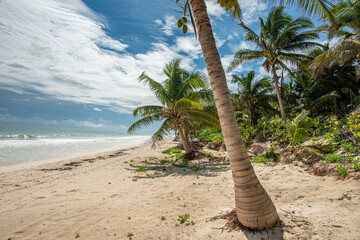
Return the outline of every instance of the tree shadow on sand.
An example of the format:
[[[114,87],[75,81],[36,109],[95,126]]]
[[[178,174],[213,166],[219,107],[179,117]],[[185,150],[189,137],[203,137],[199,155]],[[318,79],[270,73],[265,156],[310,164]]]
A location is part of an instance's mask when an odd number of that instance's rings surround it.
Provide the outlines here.
[[[125,169],[135,173],[141,173],[141,175],[135,175],[134,178],[160,178],[170,176],[195,176],[216,177],[221,172],[229,170],[230,166],[228,161],[213,161],[208,158],[204,158],[195,160],[188,161],[165,159],[159,160],[161,159],[151,158],[138,162],[134,163],[130,163]]]

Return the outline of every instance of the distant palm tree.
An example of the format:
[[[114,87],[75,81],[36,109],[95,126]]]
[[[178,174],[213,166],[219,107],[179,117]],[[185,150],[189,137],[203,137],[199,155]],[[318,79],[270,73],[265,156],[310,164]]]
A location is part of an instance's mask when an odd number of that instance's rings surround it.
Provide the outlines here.
[[[164,82],[160,83],[152,79],[143,72],[138,80],[149,85],[150,89],[155,95],[162,105],[149,105],[136,108],[133,113],[134,116],[141,116],[142,118],[134,123],[129,127],[128,132],[131,133],[144,126],[146,126],[156,121],[163,121],[161,126],[152,137],[153,144],[160,140],[172,130],[178,131],[186,153],[191,153],[191,147],[189,146],[187,137],[188,135],[187,131],[192,125],[201,123],[207,126],[219,127],[219,121],[214,115],[204,111],[204,107],[198,101],[201,96],[201,92],[195,92],[197,90],[209,87],[202,72],[188,72],[180,67],[180,59],[175,59],[163,67],[163,72],[167,78]]]
[[[298,52],[316,46],[322,46],[318,43],[310,41],[313,40],[318,39],[318,34],[313,31],[306,31],[299,33],[299,31],[309,28],[314,28],[313,24],[309,19],[301,17],[294,20],[287,14],[283,12],[284,7],[278,7],[271,10],[265,23],[261,17],[260,20],[260,34],[258,35],[243,23],[238,24],[246,31],[245,40],[255,43],[257,49],[242,49],[234,54],[234,58],[230,65],[229,70],[236,68],[241,63],[259,59],[265,59],[262,66],[273,75],[273,82],[277,96],[282,118],[284,121],[286,118],[283,102],[279,88],[279,77],[276,71],[282,69],[293,75],[292,72],[287,65],[289,63],[296,66],[301,65],[301,62],[309,57],[306,55]]]
[[[250,71],[247,75],[243,75],[239,76],[233,75],[233,79],[232,79],[231,83],[234,83],[238,85],[238,92],[234,94],[234,97],[238,99],[242,103],[246,106],[250,114],[251,125],[256,125],[258,121],[259,116],[257,110],[266,107],[270,107],[266,100],[269,100],[269,94],[273,88],[268,78],[263,78],[255,82],[255,71]]]

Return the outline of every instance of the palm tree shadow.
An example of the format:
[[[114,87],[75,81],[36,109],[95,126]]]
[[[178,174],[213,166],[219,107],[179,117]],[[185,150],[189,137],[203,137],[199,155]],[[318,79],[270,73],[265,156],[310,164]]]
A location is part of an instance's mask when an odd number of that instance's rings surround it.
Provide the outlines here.
[[[247,240],[263,240],[267,239],[274,240],[280,240],[284,239],[283,237],[284,231],[282,222],[279,219],[275,226],[271,228],[266,230],[256,231],[251,231],[247,230],[243,232]]]
[[[175,162],[171,162],[171,160],[167,160],[161,163],[160,159],[153,158],[149,158],[153,160],[145,160],[140,162],[128,164],[130,165],[124,169],[126,169],[134,173],[138,172],[142,172],[138,175],[134,176],[134,178],[141,178],[145,179],[148,178],[152,179],[157,178],[161,178],[169,176],[192,176],[197,177],[201,176],[206,177],[216,177],[221,172],[229,170],[229,161],[211,161],[208,159],[192,160],[185,164],[181,161]]]

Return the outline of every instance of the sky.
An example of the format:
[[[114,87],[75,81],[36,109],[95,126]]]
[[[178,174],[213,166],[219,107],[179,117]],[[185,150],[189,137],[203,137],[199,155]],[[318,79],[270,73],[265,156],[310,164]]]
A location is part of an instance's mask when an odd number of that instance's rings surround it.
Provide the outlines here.
[[[200,45],[196,40],[192,30],[184,35],[176,25],[177,19],[181,17],[178,7],[170,0],[37,0],[0,0],[0,123],[96,128],[103,129],[125,130],[137,119],[132,116],[132,111],[140,105],[159,104],[146,85],[138,82],[138,78],[142,72],[159,82],[165,80],[162,69],[165,64],[177,57],[182,59],[181,66],[190,71],[206,71]],[[214,0],[206,0],[207,8],[224,68],[228,66],[235,52],[241,49],[255,47],[250,43],[244,41],[244,32]],[[262,1],[246,0],[239,0],[243,14],[243,22],[257,32],[258,28],[258,17],[265,18],[271,7]],[[243,74],[255,69],[258,78],[268,74],[261,67],[261,61],[241,65],[227,74],[227,80],[231,81],[231,74]],[[298,15],[297,11],[289,9],[288,13]]]

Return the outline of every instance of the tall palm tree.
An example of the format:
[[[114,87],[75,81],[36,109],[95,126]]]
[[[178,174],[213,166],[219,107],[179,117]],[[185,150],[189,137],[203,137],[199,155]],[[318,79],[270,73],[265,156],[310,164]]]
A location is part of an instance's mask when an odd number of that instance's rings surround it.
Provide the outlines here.
[[[149,85],[150,89],[155,95],[162,105],[149,105],[136,108],[133,113],[134,116],[142,116],[142,118],[134,123],[129,127],[128,132],[131,133],[144,126],[146,126],[156,121],[163,121],[161,126],[152,137],[153,144],[160,140],[172,130],[178,131],[186,153],[190,153],[191,149],[188,143],[187,132],[193,121],[197,122],[201,122],[207,126],[219,126],[218,120],[215,116],[204,111],[204,107],[197,101],[200,94],[196,94],[196,90],[209,87],[202,72],[188,72],[180,67],[180,59],[175,59],[163,67],[163,72],[167,79],[161,83],[154,80],[147,76],[145,72],[139,77],[139,81],[143,82]]]
[[[251,125],[256,125],[258,121],[258,114],[257,110],[263,107],[270,107],[267,103],[269,99],[269,94],[272,89],[271,82],[270,84],[269,78],[263,78],[255,82],[255,71],[251,70],[247,75],[243,75],[239,76],[233,75],[233,79],[232,79],[231,83],[234,83],[238,85],[238,93],[234,94],[237,99],[245,105],[248,110],[250,114]]]
[[[236,210],[237,217],[241,224],[249,228],[258,229],[262,229],[270,227],[276,223],[278,216],[274,204],[259,181],[250,162],[248,155],[240,134],[232,105],[230,93],[227,84],[225,74],[216,45],[209,18],[207,12],[204,0],[185,0],[184,6],[185,12],[188,10],[193,24],[196,28],[200,44],[201,45],[216,105],[225,142],[227,149],[234,181]]]
[[[260,20],[260,34],[258,35],[243,23],[238,24],[246,31],[245,41],[250,41],[256,44],[257,49],[242,49],[235,53],[229,69],[233,69],[243,62],[247,62],[258,59],[265,59],[262,66],[269,72],[271,72],[273,77],[273,82],[277,96],[282,118],[284,121],[286,118],[283,102],[279,88],[279,77],[276,71],[282,69],[293,75],[287,64],[291,64],[297,66],[301,65],[301,62],[309,57],[304,54],[298,52],[302,50],[321,45],[318,43],[310,41],[313,40],[318,39],[318,34],[313,31],[304,31],[299,34],[299,31],[309,28],[314,28],[313,24],[309,19],[301,17],[294,20],[287,14],[283,12],[284,7],[278,7],[271,10],[265,23],[261,17]]]

